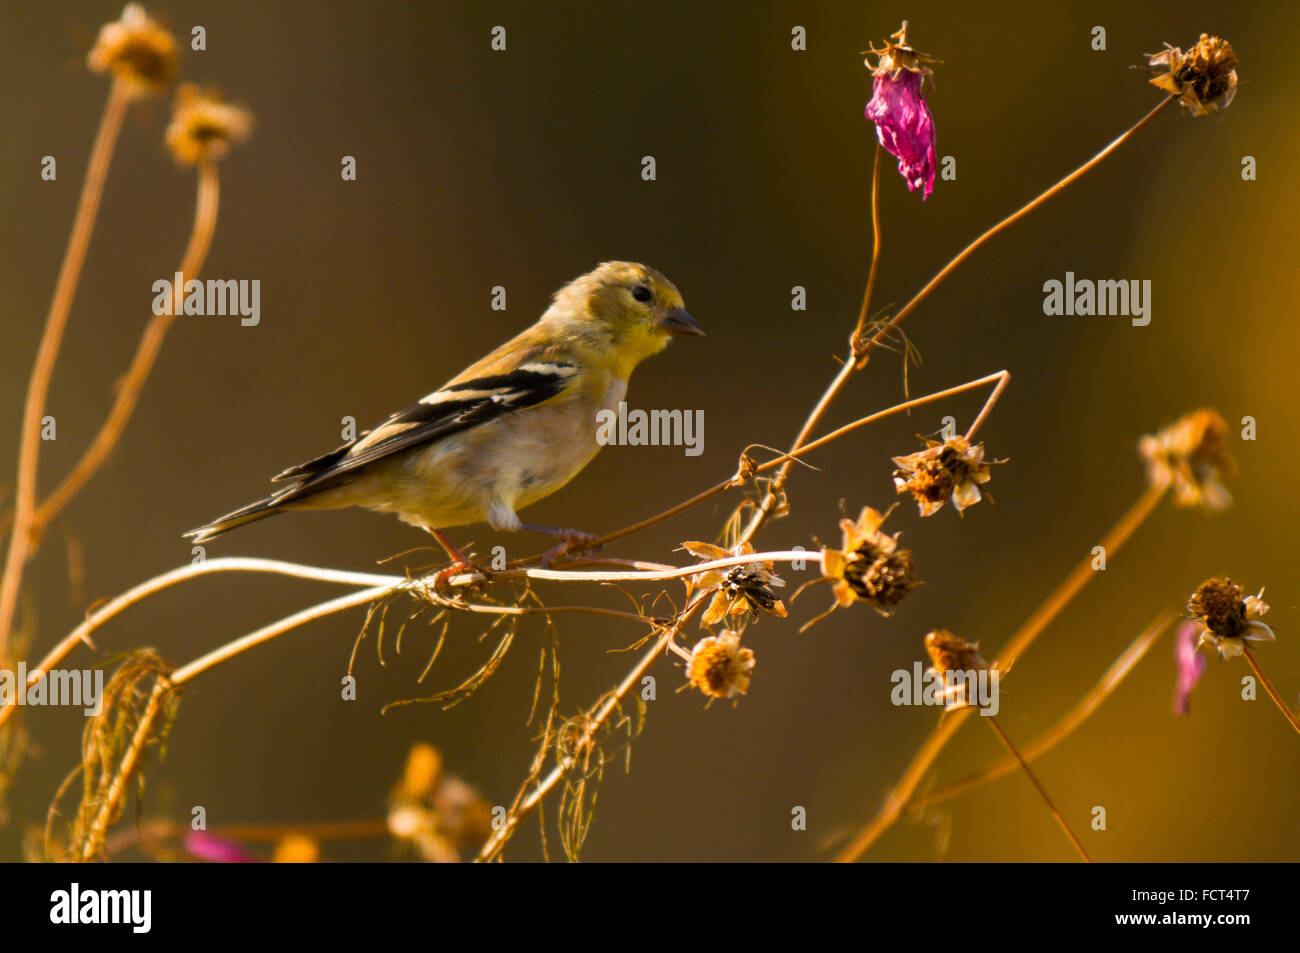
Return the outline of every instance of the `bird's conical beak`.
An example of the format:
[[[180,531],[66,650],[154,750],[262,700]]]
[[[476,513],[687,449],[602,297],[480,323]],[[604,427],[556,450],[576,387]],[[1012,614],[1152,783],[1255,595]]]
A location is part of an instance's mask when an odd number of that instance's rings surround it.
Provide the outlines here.
[[[659,323],[660,328],[670,335],[677,336],[691,335],[702,336],[706,333],[690,314],[682,308],[678,307],[667,312]]]

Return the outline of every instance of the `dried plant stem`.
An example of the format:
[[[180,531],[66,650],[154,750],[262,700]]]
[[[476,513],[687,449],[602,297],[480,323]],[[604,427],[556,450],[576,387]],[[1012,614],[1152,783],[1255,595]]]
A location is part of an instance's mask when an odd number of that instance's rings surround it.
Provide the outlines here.
[[[108,169],[122,123],[131,99],[128,87],[121,80],[114,79],[95,138],[69,240],[57,279],[54,293],[26,394],[20,439],[13,521],[3,575],[0,579],[0,657],[3,657],[11,630],[24,568],[38,542],[31,526],[36,504],[37,474],[41,424],[53,372],[98,211]]]
[[[141,583],[94,611],[62,640],[28,674],[29,685],[54,668],[80,643],[90,644],[90,635],[127,608],[164,589],[202,575],[233,571],[267,572],[320,581],[368,587],[335,599],[313,605],[220,647],[172,673],[171,682],[178,686],[216,665],[270,639],[313,620],[355,606],[367,604],[402,589],[423,593],[425,582],[398,576],[342,571],[267,559],[229,557],[206,560],[173,570]],[[684,578],[705,571],[741,565],[756,560],[791,562],[815,558],[815,554],[800,550],[736,556],[680,567],[667,567],[651,570],[595,571],[523,569],[495,574],[502,578],[523,578],[594,583],[670,580]],[[655,622],[635,613],[592,606],[517,607],[459,603],[452,607],[462,611],[516,615],[568,613],[587,613],[632,621]],[[451,580],[456,586],[482,581],[471,571]],[[0,712],[0,725],[5,722],[17,705],[13,699]]]
[[[268,625],[222,646],[179,668],[173,673],[172,681],[179,686],[208,670],[238,655],[283,633],[325,616],[357,606],[364,605],[382,598],[392,592],[392,586],[378,586],[346,595],[314,605]]]
[[[900,403],[860,418],[829,433],[753,468],[751,474],[761,474],[789,464],[861,427],[926,404],[951,397],[996,381],[996,385],[967,434],[968,438],[986,417],[1010,379],[1010,373],[1004,370],[969,382]],[[589,545],[598,546],[657,524],[725,491],[743,485],[744,481],[738,474],[679,504],[629,526],[599,538]],[[508,564],[511,571],[540,561],[540,556],[534,556]]]
[[[873,248],[866,287],[856,328],[851,338],[851,345],[856,350],[863,339],[869,318],[870,303],[873,297],[882,246],[882,234],[879,210],[879,186],[883,151],[878,141],[874,156],[872,179],[871,208],[873,235]]]
[[[1093,862],[1039,780],[994,717],[990,716],[986,720],[994,732],[1007,748],[1033,784],[1057,822],[1083,860],[1087,863]]]
[[[996,382],[996,385],[967,434],[968,437],[974,433],[977,426],[984,420],[1010,379],[1010,373],[1005,370],[948,389],[910,400],[862,418],[805,444],[795,455],[802,455],[833,441],[852,431],[896,413],[908,410]],[[772,461],[756,469],[756,473],[775,465],[777,461]]]
[[[976,251],[995,236],[1031,213],[1050,199],[1081,178],[1116,151],[1159,115],[1167,107],[1177,99],[1170,94],[1135,124],[1081,166],[1026,204],[984,232],[965,247],[863,345],[867,349],[877,346],[941,283]]]
[[[226,644],[173,672],[171,679],[177,687],[223,662],[277,636],[323,616],[377,600],[399,589],[423,590],[422,582],[392,577],[387,583],[311,606]],[[810,559],[809,552],[803,550],[741,555],[667,570],[606,572],[528,569],[515,572],[528,578],[558,581],[605,582],[664,581],[688,577],[703,571],[741,565],[757,560],[791,562]],[[628,612],[584,606],[539,607],[497,606],[458,603],[448,606],[463,611],[516,615],[574,612],[595,614],[654,624],[654,620]],[[472,572],[456,577],[466,584],[481,580]],[[670,625],[670,632],[680,627],[680,620]]]
[[[174,290],[172,314],[154,315],[146,327],[128,370],[119,383],[113,405],[104,423],[79,461],[53,492],[39,505],[32,519],[33,531],[38,535],[81,489],[101,466],[117,444],[155,362],[164,338],[182,307],[185,283],[198,275],[205,261],[216,225],[219,200],[219,182],[216,163],[205,159],[198,167],[196,207],[192,231],[179,268],[181,278]]]
[[[134,777],[163,710],[162,703],[172,686],[166,676],[158,673],[153,690],[136,726],[131,742],[121,761],[105,796],[89,825],[87,835],[82,846],[82,860],[87,862],[95,859],[103,848],[107,831],[120,815],[128,783]]]
[[[938,756],[972,709],[959,709],[944,718],[926,740],[878,812],[854,837],[836,858],[836,862],[851,862],[859,858],[895,822]],[[1030,644],[1095,574],[1090,553],[1011,638],[992,667],[1005,675]],[[1116,553],[1153,510],[1167,491],[1167,484],[1153,484],[1147,488],[1130,509],[1104,538],[1101,544],[1109,560]]]
[[[1143,631],[1111,665],[1092,689],[1056,724],[1020,750],[1025,761],[1032,761],[1050,750],[1087,720],[1133,669],[1159,637],[1178,616],[1175,612],[1165,612]],[[1014,757],[1007,757],[968,776],[938,788],[912,801],[908,806],[909,812],[916,814],[933,805],[947,801],[983,784],[1000,778],[1016,770],[1018,763]]]
[[[860,309],[859,321],[849,341],[850,355],[805,420],[777,474],[773,479],[749,523],[737,542],[749,542],[765,523],[778,499],[793,464],[792,456],[800,449],[816,427],[827,409],[855,371],[866,364],[866,352],[858,347],[859,338],[864,329],[870,309],[882,244],[879,211],[881,148],[877,145],[873,167],[871,205],[872,209],[873,243],[867,283]]]
[[[1296,732],[1300,734],[1300,723],[1295,712],[1288,706],[1264,673],[1249,648],[1243,646],[1243,654],[1255,675],[1277,707],[1282,713],[1288,722]]]
[[[951,260],[887,322],[865,341],[860,341],[861,320],[851,339],[851,355],[817,403],[791,448],[792,452],[799,449],[826,409],[842,389],[855,370],[864,366],[870,351],[886,341],[888,337],[922,301],[977,250],[999,233],[1026,216],[1097,166],[1149,123],[1177,97],[1167,97],[1136,123],[1088,161],[1034,199],[977,237]],[[788,476],[789,466],[788,461],[774,480],[763,500],[741,537],[744,542],[750,540],[766,521]],[[880,248],[878,221],[871,273],[875,271]],[[873,220],[879,181],[878,175],[873,182]],[[862,313],[866,313],[869,307],[869,298],[865,298]],[[869,276],[868,295],[872,291]]]
[[[737,477],[733,477],[655,515],[598,538],[588,545],[593,548],[603,546],[610,542],[627,536],[662,522],[718,495],[729,489],[742,485],[742,481]],[[539,555],[507,564],[510,569],[539,562],[543,558]]]
[[[53,669],[80,643],[91,645],[90,635],[129,607],[166,588],[199,576],[223,571],[245,571],[268,572],[326,582],[365,586],[383,586],[386,592],[405,581],[400,577],[348,572],[314,567],[268,559],[230,557],[206,560],[163,573],[136,586],[90,613],[85,620],[60,641],[28,674],[29,684]],[[17,706],[14,699],[0,710],[0,726],[10,717]]]
[[[644,653],[633,668],[587,719],[580,737],[573,746],[573,753],[564,758],[509,815],[483,846],[478,856],[477,861],[491,861],[497,857],[518,826],[569,773],[581,761],[581,756],[595,740],[605,722],[620,706],[624,698],[639,685],[640,680],[658,658],[673,641],[680,630],[703,603],[707,593],[701,593],[694,598],[672,625],[663,631],[650,650]]]
[[[1097,573],[1092,566],[1094,556],[1090,553],[1075,567],[1067,578],[1019,629],[1004,647],[993,664],[1004,677],[1010,671],[1019,657],[1058,614]],[[1149,486],[1130,509],[1099,543],[1107,561],[1118,552],[1136,530],[1149,516],[1164,497],[1168,485],[1156,483]]]

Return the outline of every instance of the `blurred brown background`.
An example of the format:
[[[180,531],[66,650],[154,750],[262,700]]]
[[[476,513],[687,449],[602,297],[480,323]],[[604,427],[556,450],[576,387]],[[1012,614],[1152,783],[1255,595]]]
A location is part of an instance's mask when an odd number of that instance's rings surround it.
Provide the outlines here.
[[[28,574],[41,655],[94,601],[190,560],[181,532],[264,493],[268,475],[335,445],[344,414],[366,426],[429,390],[534,319],[555,287],[609,257],[651,262],[676,281],[709,337],[680,341],[635,375],[632,407],[705,409],[705,454],[686,458],[680,448],[609,448],[564,491],[528,511],[532,520],[604,532],[645,516],[730,474],[744,444],[785,445],[835,370],[866,279],[873,128],[862,116],[871,81],[857,53],[910,19],[912,44],[940,58],[931,95],[940,155],[955,155],[958,174],[922,205],[887,164],[883,184],[884,255],[877,304],[901,303],[974,235],[1093,154],[1159,100],[1134,65],[1165,41],[1186,47],[1207,30],[1234,43],[1243,84],[1230,110],[1200,121],[1170,111],[1087,178],[981,252],[906,323],[925,360],[909,377],[915,395],[1009,368],[1014,379],[981,435],[998,458],[990,504],[921,521],[909,503],[894,514],[927,582],[887,621],[862,606],[795,634],[829,597],[819,588],[747,635],[759,666],[748,698],[708,709],[667,660],[629,774],[607,774],[587,860],[814,860],[873,811],[937,716],[932,709],[891,707],[889,673],[920,658],[922,634],[942,625],[995,650],[1142,490],[1137,437],[1199,405],[1258,420],[1258,441],[1234,441],[1237,507],[1219,518],[1164,506],[1025,657],[1004,689],[1002,725],[1026,742],[1065,711],[1148,621],[1215,573],[1267,591],[1279,643],[1261,652],[1266,669],[1293,704],[1300,689],[1296,548],[1296,152],[1293,3],[908,4],[453,4],[169,3],[151,8],[182,36],[204,25],[208,51],[184,51],[182,78],[213,84],[257,113],[255,137],[223,162],[221,216],[205,276],[261,279],[262,323],[191,317],[177,323],[117,454],[59,522],[85,546],[85,598],[71,602],[62,532],[52,532]],[[527,769],[536,732],[525,727],[542,627],[528,627],[497,676],[458,709],[379,707],[414,695],[433,633],[417,625],[386,669],[363,647],[358,702],[340,702],[338,686],[363,614],[353,611],[282,638],[204,677],[185,698],[163,768],[151,771],[147,813],[204,804],[211,825],[378,816],[411,741],[426,738],[493,803],[508,802]],[[1184,720],[1171,715],[1172,642],[1163,640],[1084,728],[1037,764],[1042,778],[1100,860],[1296,860],[1300,847],[1293,811],[1300,747],[1270,702],[1238,699],[1244,663],[1212,664]],[[0,477],[11,486],[21,402],[107,84],[81,66],[99,25],[121,12],[115,3],[15,1],[0,9],[3,216]],[[159,99],[127,120],[51,394],[59,440],[43,448],[40,485],[47,492],[94,434],[150,310],[152,281],[173,272],[191,221],[194,174],[176,169],[160,143],[169,108]],[[235,575],[207,578],[152,599],[99,633],[106,653],[148,643],[177,663],[339,590],[303,581]],[[983,397],[971,395],[845,439],[793,477],[793,515],[759,537],[773,549],[836,540],[839,509],[891,503],[890,460],[952,413],[965,427]],[[952,803],[936,827],[900,824],[869,857],[927,860],[950,822],[947,859],[1070,860],[1071,852],[1024,777],[1013,775]],[[360,570],[426,540],[392,518],[350,511],[286,516],[210,544],[209,555],[260,555]],[[614,622],[565,617],[560,635],[564,713],[575,713],[625,673],[637,630]],[[41,751],[23,766],[0,856],[15,859],[21,826],[38,821],[77,754],[81,717],[49,710],[28,713]],[[1151,279],[1154,319],[1044,317],[1041,284],[1069,270],[1081,277]],[[841,423],[902,398],[901,361],[881,353],[831,412]],[[679,540],[712,536],[728,508],[702,508],[608,551],[666,561]],[[430,679],[436,688],[458,683],[490,650],[463,622]],[[945,780],[1000,754],[992,734],[970,723],[939,765]],[[387,858],[386,844],[327,846],[329,858]],[[513,860],[541,857],[534,821],[506,851]],[[454,534],[482,550],[499,540],[477,526]],[[1107,807],[1109,831],[1085,831],[1092,805]],[[507,26],[508,53],[490,52],[489,30]],[[358,181],[339,180],[341,156],[357,156]],[[38,178],[44,154],[58,157],[58,182]],[[808,28],[808,52],[789,50],[793,25]],[[808,808],[809,831],[790,831],[792,806]],[[789,310],[794,284],[808,288],[808,312]],[[495,284],[508,287],[509,311],[489,310]],[[657,157],[658,182],[639,180],[644,154]],[[1241,181],[1241,156],[1257,157],[1258,182]],[[1107,52],[1090,49],[1092,26],[1107,28]]]

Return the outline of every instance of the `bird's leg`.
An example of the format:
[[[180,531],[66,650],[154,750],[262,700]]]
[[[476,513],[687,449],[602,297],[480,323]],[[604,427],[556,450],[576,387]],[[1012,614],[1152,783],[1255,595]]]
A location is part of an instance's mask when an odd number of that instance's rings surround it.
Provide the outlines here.
[[[489,572],[469,559],[449,538],[438,529],[426,525],[425,529],[438,541],[452,561],[452,565],[438,572],[435,576],[433,582],[433,588],[437,590],[447,585],[451,578],[466,571],[478,572],[485,580],[491,577]]]
[[[596,535],[569,528],[548,526],[521,522],[518,526],[519,530],[529,531],[558,538],[562,541],[544,553],[541,558],[542,566],[548,568],[560,557],[568,553],[575,547],[585,543],[589,544],[600,537]],[[599,548],[593,549],[588,547],[593,554]]]

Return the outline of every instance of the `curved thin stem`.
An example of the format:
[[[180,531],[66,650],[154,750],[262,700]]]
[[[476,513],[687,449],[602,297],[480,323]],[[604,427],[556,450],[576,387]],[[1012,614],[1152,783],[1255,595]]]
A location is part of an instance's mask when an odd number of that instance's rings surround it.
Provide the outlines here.
[[[869,339],[858,346],[855,334],[851,342],[851,356],[834,379],[812,412],[792,447],[792,451],[797,449],[857,368],[864,366],[871,350],[880,345],[925,298],[976,251],[996,235],[1029,214],[1097,166],[1150,122],[1177,98],[1171,95],[1167,97],[1146,115],[1088,161],[1034,199],[977,237],[960,252]],[[789,473],[789,467],[785,465],[777,476],[741,537],[745,541],[750,540],[766,520]],[[880,249],[878,242],[873,252],[873,266]]]
[[[791,456],[801,448],[828,408],[856,370],[865,365],[867,352],[859,353],[857,341],[865,326],[874,289],[881,249],[881,233],[879,213],[879,201],[881,158],[881,147],[877,144],[872,177],[872,201],[873,246],[867,284],[862,301],[858,323],[850,337],[850,355],[809,414],[797,435],[781,468],[768,487],[763,499],[740,537],[739,542],[749,542],[765,523],[788,477],[792,464]]]
[[[29,684],[48,673],[65,658],[78,644],[84,643],[94,648],[89,637],[92,633],[131,606],[153,594],[174,585],[205,574],[227,571],[248,571],[269,572],[322,581],[352,585],[392,587],[407,582],[401,577],[388,576],[323,569],[275,560],[250,558],[229,557],[208,560],[178,568],[149,579],[111,600],[91,613],[53,648],[28,675]],[[0,710],[0,726],[10,717],[17,706],[17,699],[11,695],[10,702]]]
[[[968,431],[967,436],[972,435],[977,427],[985,418],[1010,378],[1009,372],[1005,370],[941,391],[907,401],[859,419],[805,444],[797,451],[786,456],[796,457],[821,447],[859,428],[894,414],[962,393],[996,381],[997,385],[991,393],[975,422]],[[780,461],[770,461],[754,471],[761,472],[776,465]]]
[[[1092,565],[1094,557],[1089,553],[1011,638],[992,665],[1003,675],[1009,672],[1019,657],[1058,614],[1096,574]],[[1105,536],[1099,544],[1108,560],[1117,553],[1137,529],[1151,514],[1164,496],[1168,485],[1157,483],[1148,486],[1135,503]]]
[[[1295,731],[1300,734],[1300,722],[1296,715],[1285,702],[1259,666],[1257,661],[1249,648],[1243,646],[1243,653],[1253,672],[1267,693]]]
[[[1051,813],[1071,843],[1086,863],[1093,862],[1041,783],[994,717],[990,716],[986,720],[994,732],[1011,753],[1017,763],[1024,771],[1042,798]]]
[[[236,656],[281,634],[328,615],[378,600],[392,592],[392,586],[384,585],[362,590],[314,605],[268,625],[224,645],[177,669],[171,676],[171,682],[178,687],[227,660]]]
[[[876,282],[882,245],[882,234],[879,210],[879,185],[883,150],[877,141],[873,166],[871,207],[873,234],[873,250],[866,289],[861,306],[857,325],[851,339],[851,344],[856,351],[863,339],[869,317],[870,303],[872,299]],[[861,369],[863,364],[859,363],[856,369]]]
[[[153,316],[146,327],[128,370],[119,383],[114,403],[105,421],[79,461],[52,493],[38,506],[32,518],[33,531],[39,534],[83,487],[104,462],[117,444],[155,362],[164,338],[180,310],[185,283],[198,275],[206,259],[216,225],[219,199],[219,182],[216,164],[208,159],[199,164],[196,206],[192,231],[179,268],[181,278],[174,289],[172,313]]]
[[[992,238],[1026,216],[1089,172],[1117,150],[1176,100],[1176,96],[1170,94],[1141,119],[1085,163],[1035,198],[987,230],[967,245],[882,327],[867,341],[867,348],[877,346],[941,283],[976,251]]]
[[[752,474],[761,474],[795,461],[859,428],[896,414],[936,401],[951,397],[996,381],[996,385],[967,434],[968,439],[988,415],[1010,378],[1010,373],[1004,370],[957,386],[906,401],[865,416],[764,463],[753,467]],[[589,545],[595,547],[642,530],[672,517],[727,490],[743,484],[739,476],[734,476],[700,493],[686,501],[636,523],[600,537]],[[508,571],[539,562],[541,556],[532,556],[508,564]]]
[[[425,587],[424,581],[400,576],[352,572],[259,558],[227,557],[190,564],[146,580],[92,612],[27,673],[29,685],[50,671],[81,642],[93,647],[89,635],[125,610],[153,594],[177,584],[210,573],[236,571],[267,572],[326,582],[368,587],[357,592],[307,608],[227,644],[172,673],[172,684],[180,684],[222,661],[314,619],[375,600],[399,590],[417,591]],[[815,553],[799,550],[739,555],[687,566],[648,570],[592,571],[525,569],[497,573],[497,577],[521,577],[554,581],[603,582],[665,581],[757,561],[799,561],[817,557]],[[466,604],[456,607],[465,611],[516,615],[581,612],[635,621],[654,621],[630,612],[590,606],[512,607]],[[477,574],[469,571],[449,581],[450,585],[466,585],[480,580]],[[0,712],[0,724],[4,723],[17,705],[17,692]]]
[[[106,177],[121,126],[131,99],[129,88],[121,80],[113,80],[92,149],[69,240],[61,266],[27,391],[22,421],[13,520],[8,551],[0,584],[0,657],[4,653],[12,627],[23,570],[35,547],[36,539],[32,529],[32,518],[35,513],[41,424],[53,372],[102,197]]]

